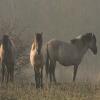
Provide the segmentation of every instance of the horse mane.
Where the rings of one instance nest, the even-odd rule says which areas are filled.
[[[80,41],[78,40],[82,40],[82,41],[84,44],[90,41],[92,41],[90,40],[94,37],[96,41],[96,38],[94,34],[92,33],[87,33],[83,35],[79,38],[77,38],[77,37],[71,40],[72,45],[73,44],[76,44]]]
[[[93,34],[91,33],[87,33],[83,35],[82,38],[83,41],[88,41],[89,42],[92,38]]]
[[[11,46],[11,42],[8,35],[3,35],[3,37],[2,42],[4,46],[7,46],[9,43]]]
[[[76,37],[75,38],[70,40],[72,44],[77,45],[81,39],[83,37],[80,35]]]
[[[11,40],[10,40],[8,35],[3,35],[3,37],[2,42],[5,53],[5,60],[11,50],[11,46],[12,46]]]
[[[35,44],[33,39],[32,48],[30,49],[34,50],[35,48]]]
[[[42,33],[35,33],[35,36],[33,40],[31,49],[34,50],[35,48],[35,42],[39,42],[42,43]]]
[[[42,42],[42,33],[35,33],[35,40],[39,42]]]

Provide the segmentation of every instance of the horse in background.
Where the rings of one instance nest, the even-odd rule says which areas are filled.
[[[42,35],[44,33],[35,33],[35,37],[33,41],[30,53],[30,61],[32,66],[34,67],[35,77],[36,88],[40,88],[41,87],[42,89],[43,85],[43,63],[44,65],[43,60],[43,55],[41,51],[42,47],[43,40]]]
[[[96,56],[97,53],[96,38],[94,34],[92,33],[87,33],[83,35],[81,35],[71,40],[69,41],[71,42],[66,42],[54,39],[49,41],[48,40],[47,47],[47,56],[46,67],[45,65],[46,69],[46,74],[48,78],[48,73],[50,76],[50,82],[54,81],[56,84],[55,69],[57,60],[61,65],[66,66],[74,66],[73,79],[74,82],[76,77],[78,67],[81,62],[83,57],[89,48]]]
[[[1,71],[2,75],[1,80],[3,82],[5,80],[7,84],[9,80],[10,81],[13,82],[14,78],[14,72],[15,58],[15,46],[13,40],[11,39],[10,38],[8,35],[3,35],[0,45],[0,62],[2,66]]]

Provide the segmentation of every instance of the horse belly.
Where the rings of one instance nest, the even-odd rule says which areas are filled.
[[[70,66],[74,64],[75,63],[70,60],[68,59],[61,60],[63,59],[59,59],[58,62],[62,65],[66,66]]]
[[[65,49],[64,52],[62,49],[61,53],[60,51],[58,57],[57,58],[59,59],[57,59],[59,63],[65,66],[67,66],[76,65],[74,64],[78,62],[78,60],[77,53],[73,53],[72,51],[67,49],[65,53]]]

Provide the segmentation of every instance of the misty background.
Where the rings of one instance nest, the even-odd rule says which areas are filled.
[[[83,81],[88,80],[94,82],[99,82],[100,80],[100,51],[99,53],[100,45],[99,47],[100,41],[100,1],[98,0],[0,0],[0,23],[4,22],[11,25],[12,28],[14,24],[16,26],[13,32],[13,34],[15,34],[22,40],[24,44],[29,44],[30,42],[30,47],[34,36],[35,31],[36,32],[42,32],[44,33],[43,36],[44,43],[53,38],[54,38],[66,41],[66,42],[75,37],[78,35],[83,34],[89,32],[94,32],[97,38],[98,53],[97,56],[95,56],[89,51],[88,51],[79,67],[76,80]],[[58,81],[63,82],[72,81],[73,69],[73,67],[62,67],[62,65],[57,64],[56,75]],[[2,27],[2,24],[0,24],[0,27]],[[3,34],[1,31],[0,32],[0,34]]]

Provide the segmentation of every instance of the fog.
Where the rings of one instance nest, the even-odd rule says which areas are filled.
[[[49,40],[53,38],[54,38],[66,41],[66,42],[80,34],[83,34],[87,32],[92,32],[96,34],[97,40],[98,52],[97,56],[95,56],[89,51],[88,51],[79,67],[77,76],[77,80],[83,80],[81,81],[88,80],[94,82],[99,82],[100,80],[100,52],[99,54],[100,45],[99,47],[100,41],[100,1],[98,0],[0,0],[0,20],[6,21],[4,22],[12,24],[12,27],[16,22],[16,27],[13,33],[19,35],[19,37],[25,44],[27,43],[31,43],[32,40],[35,32],[43,32],[44,38],[43,36],[44,42],[44,43]],[[56,76],[58,81],[64,81],[64,82],[68,81],[72,81],[72,77],[73,67],[68,67],[66,68],[61,65],[57,64]],[[22,29],[24,28],[26,29],[22,32],[19,31]]]

